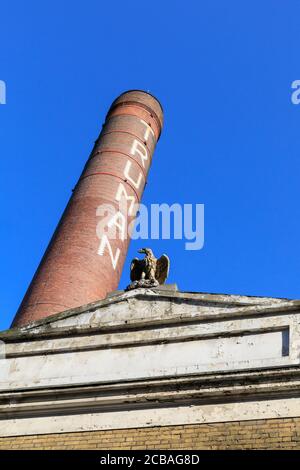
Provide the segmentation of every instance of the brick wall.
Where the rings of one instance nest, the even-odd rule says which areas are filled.
[[[142,428],[131,429],[53,434],[12,437],[0,438],[0,449],[127,449],[262,449],[300,449],[300,418],[289,419],[279,419],[222,423],[160,427]]]

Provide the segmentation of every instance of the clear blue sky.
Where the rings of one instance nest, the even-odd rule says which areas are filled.
[[[7,83],[7,104],[0,106],[1,264],[0,328],[8,327],[32,277],[97,136],[108,108],[114,98],[127,89],[145,89],[157,96],[165,109],[165,128],[157,147],[143,203],[205,203],[205,246],[200,252],[185,251],[183,240],[148,242],[158,256],[165,251],[171,258],[170,282],[177,282],[180,290],[300,298],[300,106],[291,104],[291,82],[300,78],[299,46],[300,6],[299,0],[205,1],[154,0],[149,2],[132,1],[16,1],[1,4],[0,49],[0,79]],[[137,241],[131,244],[120,287],[128,284],[128,263],[142,243]]]

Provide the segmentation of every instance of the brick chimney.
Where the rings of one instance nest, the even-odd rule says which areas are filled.
[[[143,91],[134,90],[123,93],[113,103],[106,117],[105,123],[53,236],[15,317],[12,326],[18,327],[68,309],[80,306],[103,298],[118,287],[123,265],[127,252],[129,241],[127,234],[127,225],[133,220],[144,189],[153,153],[162,128],[163,116],[161,105],[152,95]],[[115,229],[117,237],[111,237],[111,229]],[[108,205],[108,211],[104,212],[104,205]]]

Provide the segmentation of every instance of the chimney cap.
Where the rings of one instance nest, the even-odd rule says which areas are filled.
[[[163,109],[161,104],[159,100],[155,96],[148,92],[143,90],[134,89],[132,90],[128,90],[120,94],[119,97],[114,100],[109,110],[108,115],[110,114],[113,109],[120,105],[133,104],[135,103],[149,110],[154,116],[159,124],[159,133],[160,135],[163,125]]]

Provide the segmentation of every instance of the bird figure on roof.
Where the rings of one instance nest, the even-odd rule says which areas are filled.
[[[164,254],[158,259],[154,256],[153,251],[149,248],[143,248],[137,251],[146,255],[145,256],[144,259],[134,258],[131,263],[130,270],[130,278],[132,282],[127,288],[127,290],[139,287],[155,287],[164,283],[167,278],[169,273],[170,261],[168,256]]]

